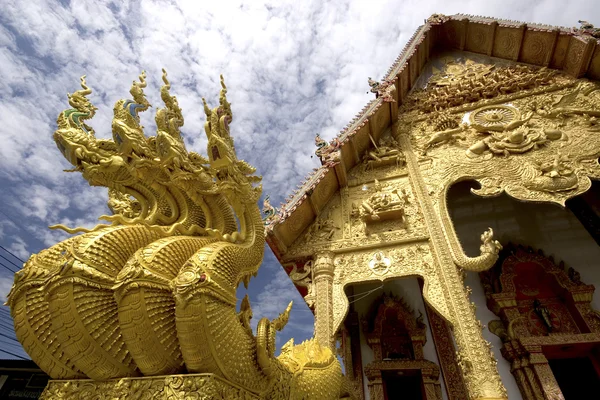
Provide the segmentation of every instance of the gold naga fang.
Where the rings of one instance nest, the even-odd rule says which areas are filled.
[[[247,297],[242,303],[242,311],[236,311],[236,287],[257,273],[264,255],[264,226],[257,203],[261,193],[260,178],[253,167],[237,157],[229,126],[232,121],[231,106],[226,97],[227,89],[222,77],[219,105],[211,110],[203,98],[207,120],[208,158],[187,150],[180,130],[185,122],[176,97],[170,94],[170,84],[163,69],[161,97],[165,105],[156,112],[157,136],[145,137],[138,114],[151,106],[144,94],[146,73],[131,85],[131,98],[117,101],[112,124],[113,140],[97,139],[85,121],[93,117],[96,109],[86,97],[92,93],[82,76],[81,89],[68,97],[71,108],[60,113],[54,139],[62,154],[91,185],[109,188],[109,207],[114,215],[100,217],[107,222],[90,229],[54,226],[71,233],[82,232],[32,256],[16,275],[8,298],[17,337],[33,360],[53,378],[41,398],[86,399],[92,394],[109,399],[142,398],[171,399],[329,399],[350,398],[339,364],[331,349],[313,339],[295,347],[291,340],[275,358],[275,333],[287,324],[291,305],[275,320],[261,319],[255,337],[249,323],[252,313]]]

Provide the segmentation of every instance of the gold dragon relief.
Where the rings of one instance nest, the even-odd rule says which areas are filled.
[[[342,254],[337,255],[334,260],[333,297],[333,317],[334,321],[333,330],[336,331],[341,325],[348,311],[349,303],[355,299],[348,299],[344,289],[349,285],[353,284],[377,281],[383,282],[388,280],[407,277],[420,277],[424,279],[423,294],[426,301],[441,315],[447,320],[451,320],[447,306],[441,281],[427,240],[422,240],[414,243]]]
[[[107,222],[90,229],[55,226],[70,233],[83,232],[33,256],[17,274],[7,301],[15,322],[16,337],[38,365],[53,378],[42,398],[125,398],[126,394],[168,399],[198,398],[339,399],[349,395],[338,363],[330,349],[313,340],[297,346],[290,342],[280,358],[275,357],[275,336],[287,323],[291,305],[276,319],[261,318],[255,334],[248,323],[253,314],[247,299],[237,311],[236,290],[240,283],[247,285],[263,261],[265,229],[257,203],[261,193],[260,178],[250,164],[238,159],[230,132],[232,114],[223,77],[218,105],[212,109],[204,102],[208,157],[186,150],[180,129],[184,122],[176,97],[170,94],[171,86],[164,71],[161,97],[166,107],[156,110],[157,135],[146,137],[138,114],[151,107],[143,92],[146,87],[145,73],[130,87],[131,98],[116,101],[112,126],[113,140],[99,140],[85,121],[93,117],[96,109],[87,98],[92,92],[82,77],[82,89],[69,96],[71,108],[60,113],[54,139],[61,153],[91,185],[108,187],[111,215],[100,217]]]
[[[484,106],[462,113],[440,113],[429,121],[421,121],[415,124],[412,131],[412,143],[420,152],[422,159],[431,161],[431,167],[425,170],[426,183],[435,188],[436,195],[445,190],[453,183],[465,179],[476,179],[482,187],[472,191],[481,196],[496,196],[504,192],[519,200],[551,202],[563,205],[566,200],[588,190],[591,184],[590,178],[600,178],[600,167],[597,160],[600,155],[600,88],[596,83],[575,80],[570,87],[522,98],[516,98],[501,104]],[[453,121],[443,126],[440,121]]]
[[[477,79],[491,85],[498,80],[492,71],[497,71],[499,77],[506,78],[504,83],[519,86],[519,82],[539,82],[531,87],[524,87],[522,91],[498,90],[488,98],[466,100],[452,107],[439,103],[434,111],[423,114],[423,109],[415,109],[401,116],[396,136],[408,138],[416,156],[427,193],[440,220],[456,265],[467,270],[480,271],[489,268],[495,261],[501,247],[493,237],[492,230],[482,233],[481,255],[473,258],[467,257],[462,250],[448,213],[446,202],[447,191],[453,183],[469,179],[477,181],[481,187],[472,190],[475,194],[485,197],[497,196],[504,193],[522,201],[551,202],[564,205],[565,201],[588,190],[592,179],[600,178],[598,159],[600,155],[600,123],[600,91],[597,83],[569,78],[543,69],[516,66],[503,69],[480,69],[484,74]],[[449,94],[456,95],[465,79],[472,85],[471,79],[459,74],[459,79],[446,80],[445,85]]]

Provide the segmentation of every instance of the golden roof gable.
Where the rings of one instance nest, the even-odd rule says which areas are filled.
[[[360,163],[362,155],[372,146],[370,137],[377,141],[391,124],[398,119],[399,109],[433,55],[446,51],[463,51],[560,71],[576,78],[600,79],[600,42],[598,30],[584,23],[581,28],[570,28],[461,14],[449,16],[433,14],[418,28],[382,79],[382,84],[386,86],[393,84],[397,90],[384,92],[368,103],[340,132],[329,145],[331,151],[336,152],[336,158],[322,157],[322,166],[313,170],[304,180],[296,191],[292,193],[267,225],[267,241],[278,258],[282,259],[288,248],[316,218],[339,189],[348,183],[347,172]]]

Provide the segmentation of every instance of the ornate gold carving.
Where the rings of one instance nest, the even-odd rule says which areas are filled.
[[[398,148],[398,145],[391,135],[382,138],[379,142],[379,145],[376,144],[372,137],[370,137],[375,149],[368,150],[363,159],[364,170],[367,171],[384,166],[393,165],[396,167],[401,167],[404,163],[404,158]]]
[[[341,229],[336,225],[335,221],[327,216],[323,217],[318,217],[316,221],[308,228],[304,238],[305,242],[328,241],[333,239],[335,232]]]
[[[457,239],[446,209],[445,198],[447,189],[452,183],[467,178],[476,179],[482,186],[472,192],[482,196],[496,196],[503,192],[521,200],[555,202],[563,205],[567,199],[586,191],[591,185],[590,179],[600,176],[597,159],[600,154],[600,142],[594,132],[600,99],[596,84],[588,82],[565,81],[562,77],[564,84],[547,86],[547,94],[533,94],[524,98],[521,94],[507,95],[501,99],[505,103],[475,108],[470,114],[459,112],[457,116],[470,125],[458,128],[462,140],[446,141],[434,146],[427,146],[440,130],[434,117],[427,121],[414,116],[405,115],[404,128],[400,128],[399,135],[411,135],[411,140],[419,147],[427,150],[427,154],[420,159],[432,162],[430,168],[421,168],[428,190],[437,209],[456,264],[465,269],[483,270],[490,267],[495,260],[494,250],[489,252],[490,256],[477,260],[466,257]],[[533,71],[520,76],[522,80],[538,79]],[[543,77],[546,70],[539,70]],[[474,158],[466,157],[465,151]]]
[[[396,188],[389,191],[384,191],[384,186],[377,180],[375,180],[371,195],[363,201],[357,215],[365,222],[374,222],[386,219],[402,219],[404,212],[402,205],[410,199],[405,191],[400,194]]]
[[[433,74],[429,79],[425,90],[414,90],[400,108],[401,118],[403,119],[415,112],[420,113],[427,113],[444,110],[455,107],[464,108],[473,103],[484,105],[495,103],[497,98],[507,97],[512,94],[522,97],[525,90],[546,90],[556,84],[564,83],[566,78],[562,77],[555,71],[544,68],[537,70],[532,67],[517,65],[496,65],[474,61],[470,59],[458,60],[448,57],[442,59],[441,65],[433,66]]]
[[[468,398],[467,391],[459,365],[457,363],[455,347],[449,325],[437,312],[427,305],[425,306],[433,340],[436,348],[441,370],[444,377],[444,383],[449,400],[462,400]]]
[[[333,349],[335,339],[333,325],[333,303],[332,294],[333,290],[332,285],[335,267],[334,262],[335,255],[331,252],[320,252],[315,255],[313,270],[314,274],[314,291],[316,299],[315,306],[315,337],[320,344]]]
[[[383,275],[388,272],[389,268],[391,264],[391,260],[385,256],[384,252],[378,251],[373,254],[373,256],[368,264],[370,269],[376,274]]]
[[[424,297],[440,314],[446,316],[453,325],[457,347],[457,358],[461,367],[469,395],[473,398],[490,399],[499,399],[506,398],[506,390],[503,385],[497,370],[496,361],[490,350],[489,343],[482,338],[481,325],[475,316],[473,307],[469,302],[469,298],[452,257],[452,252],[444,231],[446,222],[452,229],[451,222],[444,219],[445,215],[437,213],[430,194],[430,189],[426,184],[430,174],[435,172],[431,169],[421,169],[411,145],[409,137],[405,134],[400,134],[398,139],[407,158],[407,164],[412,180],[416,196],[423,208],[426,223],[431,236],[432,251],[435,261],[434,266],[435,278],[440,284],[437,302],[445,304],[447,313],[440,312],[436,302],[426,297],[427,281],[424,287]],[[442,197],[441,202],[445,207],[445,198]]]
[[[309,307],[313,308],[315,301],[315,297],[313,281],[314,281],[312,264],[313,266],[313,260],[308,260],[310,261],[305,262],[303,266],[301,271],[298,271],[297,263],[294,263],[292,269],[289,274],[289,276],[295,285],[307,288],[307,294],[304,298]]]
[[[312,339],[298,346],[288,343],[279,357],[275,357],[275,336],[287,323],[291,305],[275,320],[260,319],[255,337],[249,323],[253,313],[246,297],[238,314],[236,310],[236,288],[256,274],[263,258],[265,229],[257,203],[261,190],[254,168],[237,157],[229,128],[233,116],[222,76],[219,105],[211,110],[204,100],[208,158],[186,150],[180,130],[184,120],[176,98],[170,94],[171,86],[164,71],[161,97],[165,105],[156,112],[157,135],[145,137],[138,113],[151,107],[143,91],[146,85],[144,72],[131,88],[131,97],[116,102],[112,127],[114,140],[98,140],[83,121],[94,116],[95,108],[85,97],[92,93],[82,78],[82,90],[68,97],[73,108],[60,113],[54,139],[63,154],[91,185],[106,186],[110,191],[110,206],[115,215],[100,217],[108,222],[92,229],[57,227],[72,233],[83,232],[31,257],[23,269],[15,274],[15,282],[8,299],[15,321],[16,335],[30,355],[53,379],[87,377],[104,382],[81,380],[51,381],[43,397],[48,398],[83,399],[92,396],[116,398],[182,398],[271,399],[306,398],[338,399],[347,393],[340,366],[327,342],[332,330],[317,329],[317,337],[325,346]],[[331,327],[331,282],[333,278],[333,255],[329,256],[330,269],[317,259],[314,266],[318,320]],[[133,379],[140,374],[148,376],[175,374],[185,370],[204,374]],[[274,215],[267,198],[264,205],[268,215]]]
[[[389,179],[383,182],[367,182],[360,186],[354,186],[340,190],[339,194],[335,194],[316,220],[306,231],[290,248],[285,255],[288,261],[309,257],[319,251],[333,251],[338,252],[357,248],[357,239],[361,239],[358,246],[371,247],[384,239],[390,244],[422,240],[425,236],[425,226],[422,214],[411,192],[407,179],[403,177]],[[365,211],[370,208],[374,213]]]
[[[86,400],[93,398],[120,400],[153,398],[163,400],[204,399],[241,400],[260,399],[260,396],[253,393],[212,374],[190,374],[186,375],[172,375],[164,377],[126,378],[115,380],[103,381],[80,380],[76,381],[50,381],[39,399],[46,400]]]
[[[542,252],[520,246],[508,245],[501,255],[500,262],[492,269],[480,274],[490,309],[502,319],[489,322],[489,330],[502,339],[503,345],[501,350],[504,357],[512,363],[512,369],[524,399],[551,398],[562,398],[562,394],[542,351],[559,345],[562,349],[575,349],[579,346],[596,346],[600,341],[597,316],[589,311],[594,288],[581,282],[572,268],[567,268],[564,264],[556,265],[552,258],[545,257]],[[587,296],[579,296],[584,292]]]
[[[378,251],[371,251],[355,252],[336,256],[334,261],[335,267],[333,282],[333,330],[337,331],[348,311],[349,304],[343,288],[352,283],[377,280],[383,281],[388,279],[415,275],[423,277],[426,282],[423,291],[424,299],[442,315],[448,318],[448,308],[445,301],[444,292],[439,278],[436,274],[435,265],[428,245],[421,243],[411,245],[395,246]],[[386,269],[380,268],[370,268],[379,262],[383,262],[383,267],[387,266],[387,260],[390,266]],[[377,261],[377,253],[382,254],[381,261]]]

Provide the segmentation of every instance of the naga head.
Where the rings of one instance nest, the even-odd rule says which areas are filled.
[[[99,141],[95,138],[93,129],[85,124],[83,121],[91,118],[95,115],[96,107],[94,107],[87,97],[93,91],[86,85],[85,75],[81,77],[81,85],[83,89],[72,94],[68,94],[69,104],[72,108],[66,110],[59,114],[57,121],[59,128],[54,134],[53,138],[58,148],[66,159],[77,169],[81,169],[83,163],[97,164],[102,160],[107,158],[110,155],[98,145]]]
[[[225,85],[223,76],[221,74],[221,84],[222,88],[220,93],[219,106],[212,109],[209,108],[203,97],[204,108],[207,118],[205,129],[208,140],[207,148],[211,167],[217,170],[225,170],[237,162],[237,158],[235,152],[234,143],[229,133],[229,124],[232,120],[231,106],[226,97],[227,89]]]
[[[82,115],[79,115],[78,119],[79,123],[86,119],[90,119],[94,116],[97,109],[89,100],[86,96],[92,93],[92,91],[87,85],[85,79],[85,74],[80,78],[81,82],[82,90],[78,90],[72,94],[67,94],[69,101],[69,103],[74,110],[78,111]],[[83,127],[92,132],[94,130],[87,126]]]
[[[170,92],[171,85],[167,78],[167,72],[163,67],[162,72],[163,72],[162,79],[164,84],[161,88],[161,97],[166,107],[158,110],[156,114],[155,120],[159,131],[165,131],[172,135],[180,135],[179,130],[184,124],[184,118],[176,96],[171,95]]]
[[[143,90],[147,86],[145,72],[141,74],[138,82],[134,82],[130,91],[132,98],[119,100],[115,105],[112,126],[113,140],[98,140],[82,126],[76,109],[65,110],[59,117],[59,129],[53,134],[57,145],[65,157],[83,176],[91,185],[108,187],[122,193],[129,193],[127,197],[111,196],[111,209],[115,215],[101,218],[111,221],[124,221],[128,219],[163,227],[168,234],[211,235],[212,229],[217,239],[237,243],[252,239],[253,219],[245,215],[249,208],[259,214],[257,203],[261,188],[253,185],[261,180],[254,175],[255,169],[242,160],[238,160],[226,124],[231,114],[224,84],[221,93],[220,105],[211,111],[207,108],[209,131],[209,148],[222,157],[209,157],[210,166],[206,166],[206,159],[196,153],[187,151],[179,130],[183,123],[183,116],[176,97],[169,93],[171,85],[163,69],[161,96],[166,106],[159,109],[156,115],[158,130],[156,136],[146,137],[137,113],[150,107]],[[70,96],[70,102],[83,109],[81,104],[88,104],[88,109],[95,109],[85,97],[92,92],[82,79],[83,90]],[[241,232],[235,232],[235,220],[232,211],[236,212]],[[213,206],[207,206],[206,197],[210,197],[210,204],[216,196],[221,199]],[[262,221],[257,220],[262,232]]]
[[[133,81],[132,85],[130,89],[130,93],[133,99],[136,104],[145,106],[147,108],[151,106],[147,99],[143,91],[143,89],[147,87],[146,77],[146,73],[147,72],[143,71],[139,76],[139,82]]]

